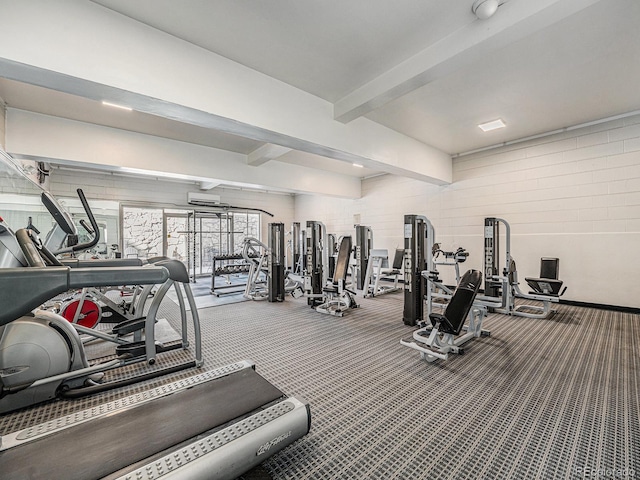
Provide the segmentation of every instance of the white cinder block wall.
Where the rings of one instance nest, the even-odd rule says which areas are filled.
[[[640,287],[632,280],[640,266],[640,115],[461,157],[454,160],[452,185],[439,187],[389,175],[363,180],[363,197],[356,201],[310,196],[297,196],[295,204],[296,221],[317,220],[325,222],[330,233],[353,234],[354,215],[360,215],[361,224],[373,226],[375,247],[392,249],[403,245],[403,214],[413,213],[427,216],[436,228],[436,240],[447,250],[463,246],[471,253],[463,268],[482,269],[483,221],[488,216],[502,217],[511,224],[511,252],[517,264],[521,288],[527,292],[524,276],[538,276],[540,256],[560,257],[560,277],[569,288],[564,298],[570,300],[640,308]],[[452,274],[441,268],[445,278],[450,281]]]
[[[138,203],[188,209],[193,209],[187,203],[187,192],[201,192],[196,184],[166,181],[159,179],[139,177],[135,178],[102,173],[54,169],[51,178],[51,191],[55,196],[75,197],[77,188],[82,188],[88,200],[112,200],[124,203]],[[206,192],[211,194],[220,195],[221,203],[244,208],[258,208],[272,213],[274,217],[261,213],[261,223],[262,237],[266,244],[269,223],[278,222],[290,225],[294,217],[294,198],[290,195],[245,190],[222,188],[217,187]]]

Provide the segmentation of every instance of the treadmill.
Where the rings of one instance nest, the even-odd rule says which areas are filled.
[[[234,479],[308,433],[311,419],[309,405],[304,401],[287,396],[255,372],[254,363],[241,361],[99,406],[62,417],[1,437],[0,464],[3,480],[14,480],[63,478],[67,480],[114,479],[148,480],[155,479]]]

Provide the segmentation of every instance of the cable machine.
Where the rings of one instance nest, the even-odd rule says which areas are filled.
[[[371,226],[356,225],[356,245],[355,249],[356,271],[356,285],[358,290],[365,290],[365,278],[371,250],[373,247],[373,232]]]
[[[327,234],[327,239],[328,261],[328,278],[332,278],[334,275],[338,250],[337,238],[335,234]]]
[[[301,230],[300,222],[293,222],[291,232],[292,265],[291,269],[293,274],[301,275],[303,270],[303,263],[304,253],[303,251],[305,243],[303,236],[305,231]]]
[[[504,275],[507,275],[506,269],[509,268],[510,258],[510,228],[508,223],[500,218],[492,217],[484,218],[484,275],[485,281],[484,292],[484,296],[497,297],[501,295],[503,283],[497,279],[500,273],[499,268],[500,235],[500,230],[499,226],[501,222],[505,225],[507,231],[506,240],[506,251],[505,270]]]
[[[427,217],[411,214],[404,216],[404,299],[403,322],[407,325],[414,326],[423,319],[425,294],[430,298],[431,288],[427,285],[427,281],[422,275],[423,270],[432,271],[432,261],[431,252],[435,234],[433,226]]]
[[[323,296],[322,287],[327,284],[328,276],[328,256],[326,227],[322,222],[314,221],[307,221],[305,230],[306,236],[305,270],[304,277],[304,290],[309,305],[314,307],[322,302]]]
[[[268,302],[280,302],[284,301],[285,293],[285,268],[284,223],[269,223],[268,258]]]

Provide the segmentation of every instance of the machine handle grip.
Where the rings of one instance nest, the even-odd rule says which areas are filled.
[[[89,219],[91,225],[90,229],[82,220],[80,222],[85,229],[91,234],[93,234],[93,238],[88,242],[75,245],[72,248],[73,251],[77,251],[90,249],[98,243],[100,239],[99,227],[83,192],[82,189],[78,188],[77,191],[78,196],[82,204],[83,208]]]
[[[29,230],[25,229],[20,229],[16,231],[16,238],[21,249],[28,263],[29,267],[37,267],[41,268],[46,266],[33,240],[29,234]]]
[[[79,223],[80,223],[83,228],[91,235],[94,235],[95,233],[95,232],[87,222],[83,219],[81,219]]]

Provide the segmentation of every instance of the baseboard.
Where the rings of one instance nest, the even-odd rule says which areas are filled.
[[[584,307],[604,310],[608,310],[621,312],[635,314],[640,314],[640,308],[604,304],[585,302],[566,300],[561,299],[559,303],[565,305]]]
[[[565,305],[582,307],[589,308],[622,312],[636,314],[640,314],[640,308],[623,306],[605,304],[586,302],[567,300],[563,299],[559,299],[559,303]],[[483,293],[483,288],[479,291]]]

